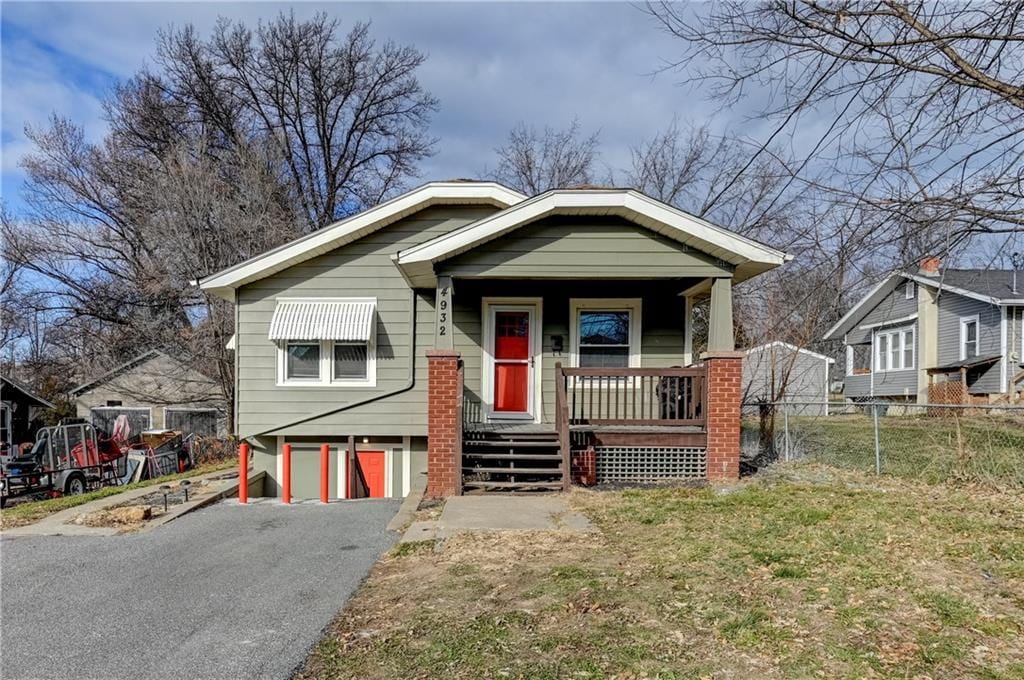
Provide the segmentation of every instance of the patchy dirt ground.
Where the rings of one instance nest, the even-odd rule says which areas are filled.
[[[461,535],[437,547],[433,543],[403,544],[381,561],[308,660],[301,678],[556,677],[837,677],[1024,678],[1024,497],[1018,494],[900,482],[806,466],[779,466],[772,472],[728,488],[573,492],[572,502],[602,528],[602,536],[525,533]]]

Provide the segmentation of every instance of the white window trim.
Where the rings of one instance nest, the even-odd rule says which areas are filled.
[[[579,312],[585,310],[616,311],[628,311],[630,315],[630,329],[628,367],[633,368],[640,368],[642,359],[641,334],[641,324],[642,298],[570,298],[570,321],[569,325],[570,341],[570,354],[569,359],[571,367],[579,367]]]
[[[910,300],[915,299],[916,295],[916,282],[908,280],[905,285],[905,299]]]
[[[874,373],[886,373],[912,370],[916,369],[917,323],[913,325],[876,330],[872,336],[872,364]],[[909,366],[905,365],[905,354],[907,347],[907,332],[914,332],[914,341],[911,347],[911,362]],[[892,367],[892,339],[897,339],[899,346],[899,366]],[[888,336],[884,362],[880,362],[879,349],[879,336]]]
[[[531,393],[528,397],[528,402],[532,407],[532,411],[529,415],[533,422],[542,423],[543,406],[542,402],[543,382],[543,299],[536,297],[483,297],[481,303],[483,336],[482,353],[481,395],[483,414],[488,420],[500,420],[517,419],[516,415],[504,413],[496,414],[493,409],[493,384],[494,360],[492,352],[494,333],[493,320],[495,307],[499,310],[506,307],[533,307],[533,323],[536,331],[531,343],[531,355],[533,359]],[[527,419],[520,415],[518,419]]]
[[[376,372],[376,322],[371,325],[370,337],[367,343],[367,375],[365,379],[355,379],[351,378],[335,379],[333,373],[333,357],[335,344],[349,345],[357,342],[328,340],[312,341],[293,340],[276,342],[277,350],[277,386],[282,387],[375,387],[377,379]],[[292,344],[318,344],[320,348],[319,377],[314,379],[287,378],[287,345]]]
[[[980,324],[980,315],[976,314],[975,315],[963,316],[959,318],[959,358],[962,362],[967,359],[965,348],[966,340],[966,325],[973,322],[976,328],[975,347],[975,358],[980,357],[980,337],[981,333]]]

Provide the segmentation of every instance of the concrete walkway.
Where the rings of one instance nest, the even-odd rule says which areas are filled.
[[[413,523],[402,537],[402,542],[442,539],[460,532],[538,530],[574,532],[591,532],[597,530],[587,518],[570,508],[566,497],[559,495],[505,496],[495,495],[461,496],[448,498],[438,521],[423,521]]]
[[[48,680],[90,678],[143,680],[169,678],[209,679],[264,678],[285,680],[304,661],[323,630],[357,588],[379,556],[392,545],[397,536],[385,528],[399,506],[399,500],[376,500],[288,506],[266,503],[243,506],[227,500],[191,513],[155,531],[115,536],[29,536],[0,538],[0,647],[3,651],[1,675],[5,680],[44,678]]]

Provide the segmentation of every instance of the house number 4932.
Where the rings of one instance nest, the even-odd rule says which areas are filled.
[[[448,325],[448,315],[450,303],[450,299],[451,291],[449,286],[443,286],[439,292],[438,315],[438,333],[441,337],[447,335]]]

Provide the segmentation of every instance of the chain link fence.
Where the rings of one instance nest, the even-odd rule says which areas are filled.
[[[844,468],[917,479],[929,482],[963,481],[1024,487],[1024,406],[992,405],[924,405],[886,401],[858,402],[826,402],[788,401],[773,403],[744,403],[743,408],[742,449],[744,462],[756,468],[775,461],[811,461]]]

